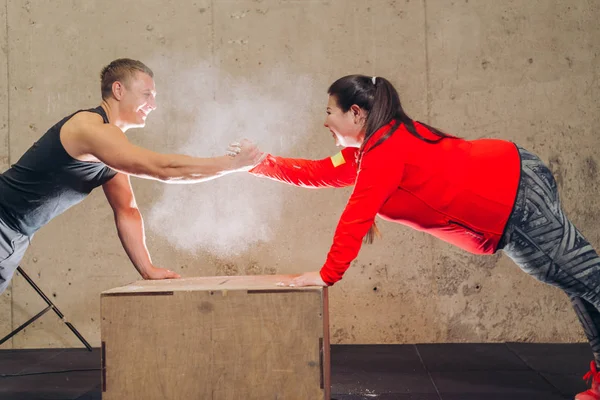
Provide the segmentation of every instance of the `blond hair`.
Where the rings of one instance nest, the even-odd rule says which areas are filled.
[[[101,89],[102,99],[106,99],[112,96],[112,86],[114,82],[119,81],[126,85],[130,79],[134,76],[136,72],[141,72],[153,77],[153,73],[151,69],[141,62],[139,61],[126,58],[121,58],[113,61],[102,69],[100,76],[101,80]]]

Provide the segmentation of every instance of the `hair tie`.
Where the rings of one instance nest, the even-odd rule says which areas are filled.
[[[374,75],[372,78],[372,82],[375,86],[376,82],[376,78]]]

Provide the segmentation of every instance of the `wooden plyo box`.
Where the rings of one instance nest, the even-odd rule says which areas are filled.
[[[230,400],[330,400],[330,372],[327,288],[317,287],[292,288],[278,287],[276,283],[290,277],[279,275],[262,276],[233,276],[154,281],[141,281],[101,293],[102,379],[102,400]]]

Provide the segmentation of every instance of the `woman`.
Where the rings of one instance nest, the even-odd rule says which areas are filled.
[[[321,270],[303,274],[289,282],[289,286],[331,285],[340,280],[359,250],[363,239],[370,242],[377,231],[374,221],[376,216],[424,231],[474,254],[492,254],[501,249],[526,272],[540,280],[563,289],[569,296],[591,344],[595,359],[585,379],[592,378],[592,388],[576,396],[576,400],[600,399],[600,374],[596,370],[600,357],[600,259],[594,249],[566,217],[561,208],[556,183],[551,172],[538,157],[508,141],[487,139],[469,141],[449,135],[425,124],[413,120],[403,111],[397,91],[387,79],[353,75],[340,78],[330,86],[325,125],[343,150],[333,157],[316,161],[284,158],[268,155],[250,173],[303,187],[339,187],[356,185],[338,224],[331,249]]]

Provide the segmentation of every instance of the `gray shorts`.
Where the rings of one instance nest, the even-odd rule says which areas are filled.
[[[23,257],[30,242],[30,238],[27,236],[8,227],[4,221],[0,219],[0,294],[6,290],[15,271],[19,265]]]

